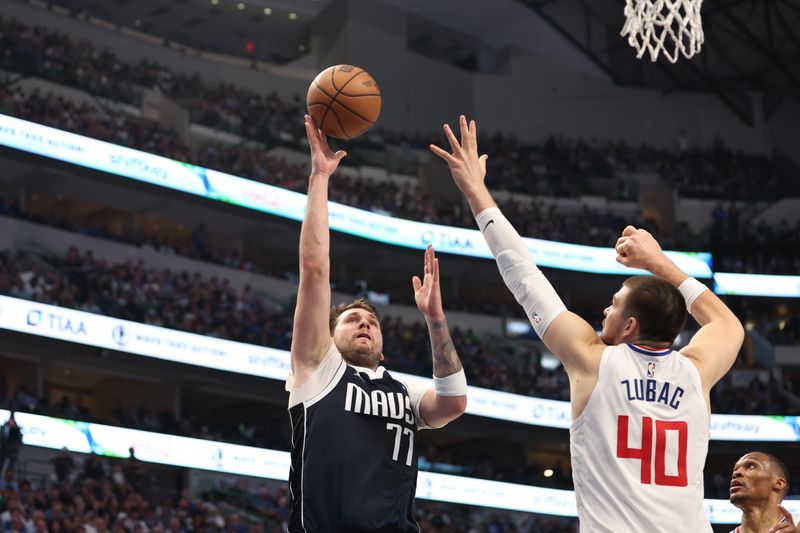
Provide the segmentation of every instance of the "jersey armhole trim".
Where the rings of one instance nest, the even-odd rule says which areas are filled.
[[[425,395],[434,390],[432,388],[427,390],[424,394],[420,395],[419,398],[412,407],[414,413],[417,430],[430,429],[439,429],[429,425],[424,419],[421,413],[420,408]]]
[[[303,402],[307,409],[308,408],[322,399],[338,384],[347,368],[347,365],[343,359],[341,359],[337,368],[330,380],[323,390],[321,391],[315,396]]]
[[[299,404],[304,403],[310,399],[314,398],[330,384],[330,379],[335,376],[343,360],[334,343],[332,342],[322,361],[313,373],[299,386],[289,388],[287,379],[287,391],[289,391],[289,397],[288,408],[290,409]],[[335,358],[339,360],[332,360]]]
[[[706,402],[705,393],[704,393],[702,377],[700,373],[700,370],[696,365],[693,360],[680,352],[676,352],[683,357],[691,368],[691,379],[695,386],[697,392],[703,399],[704,403]],[[708,423],[710,426],[710,405],[707,405],[707,413]]]

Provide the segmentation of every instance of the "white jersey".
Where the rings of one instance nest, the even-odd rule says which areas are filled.
[[[703,472],[709,441],[709,417],[698,371],[692,362],[680,353],[669,349],[655,350],[635,345],[624,344],[606,347],[602,355],[597,384],[584,410],[571,425],[571,462],[581,531],[594,533],[671,532],[711,533],[712,529],[703,507]]]

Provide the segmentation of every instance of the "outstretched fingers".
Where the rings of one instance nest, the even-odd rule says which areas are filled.
[[[468,121],[464,115],[460,115],[461,137],[461,145],[463,149],[471,153],[477,152],[476,125],[475,120]]]
[[[443,127],[444,131],[452,150],[454,154],[460,151],[461,147],[460,143],[456,138],[449,124],[445,124]]]
[[[461,141],[460,145],[463,149],[467,150],[471,147],[470,138],[470,131],[468,123],[465,115],[460,115],[459,117],[460,133]]]
[[[444,160],[449,164],[454,161],[453,156],[448,152],[437,146],[433,144],[429,144],[429,149],[436,155]]]
[[[433,252],[433,248],[429,244],[425,252],[424,268],[424,272],[426,280],[426,282],[433,273],[433,269],[434,265],[433,264],[434,259]]]

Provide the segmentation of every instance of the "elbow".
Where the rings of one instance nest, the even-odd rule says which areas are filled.
[[[437,404],[435,409],[435,413],[431,413],[430,419],[424,417],[431,428],[436,429],[443,427],[461,416],[465,412],[467,404],[467,395],[462,396],[439,396],[437,399]]]
[[[741,321],[733,312],[726,308],[727,313],[719,317],[724,325],[726,331],[730,336],[731,339],[737,339],[741,344],[745,337],[745,330]]]
[[[462,396],[455,397],[455,404],[456,404],[454,408],[456,413],[455,416],[456,418],[460,416],[465,413],[468,403],[466,395]]]
[[[467,405],[467,398],[466,394],[461,396],[454,396],[446,397],[447,411],[445,415],[448,422],[453,420],[459,417],[465,413]]]
[[[731,324],[730,327],[731,334],[736,336],[738,340],[738,344],[740,345],[744,342],[745,334],[745,330],[742,324],[738,318],[734,317],[734,319]]]

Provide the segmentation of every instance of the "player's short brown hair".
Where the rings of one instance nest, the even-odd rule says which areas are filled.
[[[359,298],[349,303],[341,303],[336,306],[331,308],[330,312],[329,325],[331,335],[333,335],[336,325],[340,316],[345,312],[351,309],[359,308],[367,311],[373,315],[380,323],[380,316],[377,309],[370,301],[365,298]]]
[[[630,289],[624,304],[623,316],[636,318],[639,324],[639,339],[657,342],[663,342],[672,344],[685,325],[687,318],[687,310],[684,298],[676,287],[665,281],[651,276],[636,276],[627,279],[622,285]]]

